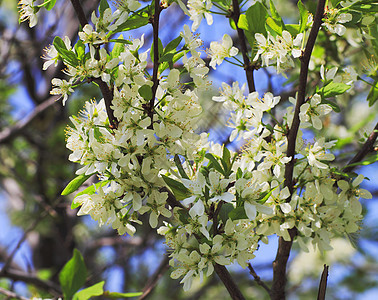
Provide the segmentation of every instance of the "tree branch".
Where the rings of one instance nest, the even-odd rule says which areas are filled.
[[[27,273],[14,270],[10,269],[5,270],[5,271],[0,273],[0,278],[7,278],[16,281],[21,281],[26,283],[31,284],[48,292],[55,296],[61,296],[61,291],[59,286],[52,282],[43,280],[33,275]]]
[[[328,267],[325,263],[324,266],[324,268],[322,273],[320,282],[319,287],[317,300],[325,300],[326,290],[327,285],[327,281],[329,266]]]
[[[342,170],[347,173],[352,171],[356,166],[349,166],[349,165],[362,161],[365,156],[371,152],[374,151],[374,143],[376,142],[378,135],[378,123],[377,123],[374,128],[372,132],[362,147],[350,161],[347,165],[348,166]]]
[[[233,12],[231,15],[237,29],[238,37],[240,42],[242,57],[243,55],[244,67],[245,71],[248,85],[250,93],[255,91],[254,74],[254,67],[251,63],[248,56],[248,52],[247,48],[246,39],[244,32],[241,28],[238,27],[238,22],[240,15],[240,11],[239,4],[238,0],[232,0]]]
[[[50,98],[37,106],[34,109],[28,116],[19,121],[14,125],[10,127],[8,127],[4,129],[0,132],[0,144],[9,142],[11,140],[16,137],[16,135],[29,125],[36,117],[54,104],[58,98],[54,97],[50,97]]]
[[[6,296],[7,298],[8,300],[8,298],[12,299],[25,300],[29,300],[31,299],[21,296],[20,296],[13,292],[0,287],[0,294],[2,294]]]
[[[113,98],[113,93],[111,89],[109,87],[106,82],[102,81],[101,78],[92,78],[92,82],[93,80],[99,87],[103,96],[105,102],[106,110],[109,120],[111,127],[116,128],[117,128],[118,122],[116,118],[114,117],[114,113],[111,107],[112,102]],[[71,0],[72,5],[78,17],[80,23],[83,28],[87,23],[88,25],[88,21],[79,0]]]
[[[245,300],[244,296],[243,295],[236,284],[225,266],[214,263],[214,269],[228,291],[230,295],[233,300]]]
[[[288,141],[287,152],[286,156],[291,158],[291,161],[286,164],[285,171],[285,186],[289,188],[291,194],[293,191],[293,178],[294,161],[296,141],[298,131],[300,123],[299,115],[301,105],[305,103],[308,69],[311,56],[319,30],[321,26],[324,13],[325,1],[327,0],[319,0],[318,3],[314,20],[304,52],[301,58],[301,66],[299,78],[299,83],[297,99],[292,124],[287,137]],[[279,244],[275,261],[273,263],[273,282],[271,292],[271,299],[285,299],[286,273],[287,262],[289,257],[294,237],[297,233],[297,229],[295,227],[289,230],[291,241],[285,241],[281,236],[279,239]]]
[[[138,300],[142,300],[147,298],[153,290],[157,284],[159,280],[169,268],[169,257],[166,253],[163,259],[157,269],[148,281],[146,285],[143,289],[143,293]]]
[[[250,272],[250,273],[254,278],[254,279],[258,285],[259,285],[265,289],[268,293],[269,295],[271,291],[270,289],[261,279],[257,274],[251,264],[252,263],[248,263],[248,268]]]

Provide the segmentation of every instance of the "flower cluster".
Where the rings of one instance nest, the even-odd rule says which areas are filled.
[[[20,0],[19,2],[19,6],[20,22],[23,22],[29,20],[29,27],[31,28],[37,25],[38,19],[36,13],[37,13],[39,9],[34,3],[37,0]]]
[[[223,61],[226,58],[235,56],[238,52],[237,48],[233,46],[232,40],[230,36],[226,34],[224,34],[221,44],[217,42],[211,42],[210,44],[210,48],[208,53],[211,58],[210,64],[209,65],[214,69],[216,69],[216,65],[220,65]]]
[[[282,36],[278,35],[274,38],[268,31],[268,35],[267,39],[264,35],[256,32],[255,37],[257,44],[258,50],[256,55],[253,60],[255,61],[261,56],[262,64],[264,66],[269,66],[272,62],[276,65],[277,73],[294,66],[294,62],[291,57],[297,58],[301,56],[302,52],[302,46],[303,33],[298,34],[294,39],[288,31],[284,30],[282,33]]]
[[[352,14],[348,13],[341,13],[340,10],[339,10],[335,8],[331,8],[326,10],[323,26],[325,26],[331,33],[335,33],[340,36],[344,35],[346,28],[343,24],[351,21],[352,19]]]

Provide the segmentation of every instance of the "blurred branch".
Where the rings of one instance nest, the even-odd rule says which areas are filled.
[[[0,144],[9,142],[9,141],[13,139],[25,128],[38,116],[48,108],[52,106],[56,101],[59,98],[55,97],[50,97],[50,98],[37,106],[34,109],[28,116],[23,119],[19,121],[14,125],[10,127],[8,127],[0,131]]]
[[[23,300],[31,300],[28,298],[26,298],[22,296],[20,296],[13,292],[0,287],[0,294],[2,294],[6,296],[7,298]]]
[[[326,290],[327,285],[327,281],[329,266],[328,267],[325,263],[324,266],[324,268],[322,273],[320,282],[319,287],[317,300],[325,300]]]
[[[15,255],[20,248],[24,241],[25,241],[28,234],[30,232],[35,229],[35,228],[43,218],[47,215],[47,211],[44,211],[40,216],[39,218],[35,220],[33,224],[26,230],[25,231],[22,237],[17,244],[15,248],[11,253],[4,264],[0,272],[0,277],[1,275],[1,274],[5,273],[7,269],[10,265]]]
[[[61,291],[59,286],[54,283],[50,281],[43,280],[31,274],[10,269],[9,269],[2,271],[0,274],[0,278],[7,278],[16,281],[21,281],[26,283],[31,284],[48,292],[55,296],[59,296],[61,295]]]
[[[271,291],[270,289],[261,279],[257,274],[251,264],[252,263],[248,263],[248,268],[250,272],[250,273],[254,278],[257,284],[264,288],[267,292],[269,295]]]
[[[147,298],[156,286],[159,280],[169,268],[169,258],[168,254],[165,254],[164,257],[156,271],[154,273],[149,279],[146,285],[143,289],[143,293],[138,300],[142,300]]]
[[[362,147],[350,161],[347,166],[343,171],[347,173],[352,171],[356,166],[348,166],[350,165],[362,161],[366,155],[373,151],[374,151],[374,143],[376,142],[378,135],[378,123],[377,123],[374,128],[367,140]]]

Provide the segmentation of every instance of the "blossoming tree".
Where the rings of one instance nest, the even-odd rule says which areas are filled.
[[[234,263],[250,269],[256,280],[260,282],[252,266],[255,253],[261,243],[268,243],[268,236],[276,235],[280,238],[274,263],[272,287],[264,286],[272,299],[285,299],[286,265],[294,242],[306,253],[311,246],[325,252],[331,249],[330,242],[335,237],[353,234],[359,230],[362,214],[361,198],[369,199],[373,196],[360,186],[365,177],[353,172],[355,165],[374,162],[377,156],[371,156],[377,136],[377,126],[352,159],[346,163],[337,157],[343,154],[340,142],[323,131],[325,123],[333,122],[341,108],[337,99],[353,92],[354,86],[360,82],[370,85],[366,98],[372,106],[378,98],[377,64],[374,59],[378,56],[377,31],[377,2],[368,0],[354,1],[322,0],[297,3],[299,22],[292,24],[283,20],[272,1],[202,0],[140,2],[133,0],[107,2],[103,0],[88,21],[78,0],[70,0],[82,25],[77,40],[57,36],[46,54],[45,70],[63,61],[68,79],[53,78],[51,94],[61,96],[64,105],[75,88],[90,82],[101,90],[103,100],[88,101],[80,115],[71,117],[72,126],[67,129],[67,148],[73,152],[68,159],[80,165],[75,177],[61,194],[67,195],[75,191],[92,175],[98,175],[98,182],[76,194],[71,208],[80,208],[77,215],[89,215],[101,225],[109,224],[121,234],[133,235],[142,215],[147,214],[150,226],[165,237],[174,279],[180,279],[184,290],[190,290],[194,278],[210,277],[215,271],[233,299],[245,299],[237,284],[227,270],[227,266]],[[223,82],[213,101],[222,103],[229,119],[226,126],[231,128],[228,143],[220,144],[210,139],[208,133],[200,130],[202,92],[211,90],[208,72],[226,63],[245,70],[245,78],[229,84]],[[263,68],[274,69],[276,73],[288,78],[297,92],[287,101],[272,92],[256,92],[255,72]],[[176,1],[192,23],[175,29],[177,37],[164,45],[159,36],[159,18]],[[214,13],[228,18],[233,35],[224,34],[221,41],[212,41],[207,52],[203,51],[201,38],[195,33],[203,20],[213,27]],[[20,0],[20,21],[29,21],[30,28],[36,25],[38,12],[41,8],[52,9],[56,1],[50,0],[38,5],[35,0]],[[352,47],[370,59],[371,68],[361,68],[344,56],[330,57],[326,47],[338,47],[340,52]],[[144,27],[152,31],[152,42],[146,42],[144,36],[127,39],[125,32]],[[319,295],[326,291],[323,283]]]

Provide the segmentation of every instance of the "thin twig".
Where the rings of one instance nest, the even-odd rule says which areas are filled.
[[[4,129],[0,132],[0,144],[9,142],[12,139],[16,137],[16,135],[29,125],[33,120],[48,108],[52,106],[56,101],[58,98],[54,96],[35,107],[33,111],[27,116],[12,126]]]
[[[6,271],[0,273],[0,278],[7,278],[16,281],[20,281],[33,285],[50,293],[55,296],[59,296],[62,294],[59,286],[52,282],[51,281],[43,280],[31,274],[23,272],[24,271],[18,271],[11,269],[4,270]]]
[[[258,285],[259,285],[265,289],[268,293],[269,295],[270,293],[270,289],[261,279],[257,274],[251,264],[252,263],[248,263],[248,268],[250,272],[250,273],[254,278],[254,279]]]
[[[30,299],[16,294],[16,293],[13,292],[0,287],[0,294],[2,294],[6,296],[7,296],[7,298],[13,299],[26,300],[30,300]]]
[[[113,128],[117,128],[118,122],[114,115],[114,113],[111,107],[113,98],[113,93],[111,89],[109,87],[106,82],[102,81],[101,78],[92,78],[91,80],[96,83],[99,87],[103,96],[105,102],[106,110],[109,120],[109,122]],[[78,17],[80,23],[83,28],[87,23],[88,25],[88,21],[79,0],[71,0],[72,5]]]
[[[248,54],[246,39],[243,29],[239,28],[238,26],[238,22],[240,15],[240,9],[238,0],[232,0],[233,10],[233,12],[231,16],[235,24],[237,31],[244,63],[244,67],[246,75],[248,85],[250,93],[255,91],[254,74],[254,67],[251,63],[249,59]]]
[[[44,217],[48,214],[47,211],[44,211],[40,216],[39,218],[35,220],[33,224],[25,231],[22,237],[19,241],[14,249],[9,256],[7,260],[4,264],[0,272],[0,275],[5,272],[12,262],[13,259],[15,255],[20,248],[24,241],[25,241],[28,234],[29,233],[33,230],[35,229],[35,228]]]
[[[328,275],[329,265],[328,267],[325,263],[324,265],[324,268],[322,273],[320,282],[319,287],[317,300],[325,300],[326,291]]]
[[[350,161],[347,165],[348,166],[342,170],[347,173],[352,171],[356,166],[349,166],[349,165],[362,161],[365,156],[371,152],[374,151],[374,144],[376,141],[378,137],[378,123],[377,123],[372,132],[362,147]]]
[[[225,266],[217,264],[214,264],[214,269],[218,276],[224,284],[230,295],[233,300],[245,300],[244,296],[243,295],[233,279]]]
[[[169,256],[166,254],[157,269],[148,281],[146,285],[143,289],[143,293],[138,300],[142,300],[147,298],[156,286],[159,280],[169,268]]]

